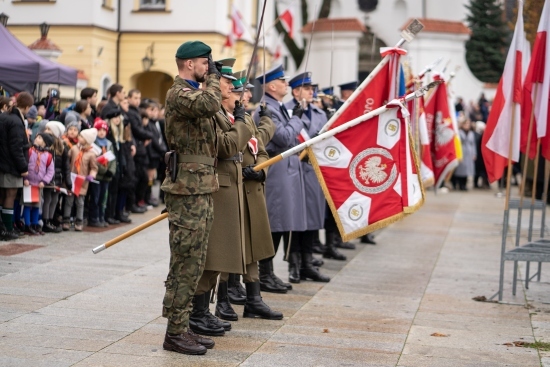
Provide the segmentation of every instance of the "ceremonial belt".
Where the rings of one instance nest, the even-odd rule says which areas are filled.
[[[178,160],[177,158],[178,163],[194,163],[203,164],[216,167],[217,163],[217,159],[215,158],[204,156],[195,155],[183,154],[179,153],[177,156]]]
[[[237,154],[229,158],[223,160],[231,161],[242,162],[243,160],[243,154],[242,152],[238,152]]]

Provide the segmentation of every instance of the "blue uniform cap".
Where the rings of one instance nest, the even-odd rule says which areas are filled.
[[[332,96],[334,93],[334,87],[327,87],[322,89],[320,94],[322,94],[326,96]]]
[[[341,91],[346,90],[350,90],[355,91],[353,90],[357,89],[357,81],[352,81],[354,82],[349,82],[338,85],[339,86]]]
[[[268,83],[274,80],[279,79],[288,79],[288,77],[284,75],[284,70],[282,65],[278,65],[273,68],[265,73],[265,83]],[[263,84],[264,80],[264,79],[263,75],[260,76],[255,79],[261,83],[259,84]]]
[[[303,85],[311,85],[312,83],[311,77],[312,73],[310,72],[305,72],[300,74],[299,74],[293,78],[289,81],[289,84],[292,89],[294,89]]]

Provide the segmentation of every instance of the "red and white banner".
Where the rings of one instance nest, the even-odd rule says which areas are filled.
[[[418,100],[419,101],[418,106],[419,110],[418,115],[418,121],[417,121],[419,133],[419,138],[420,148],[419,146],[420,169],[421,177],[424,187],[428,187],[434,184],[435,180],[433,163],[431,154],[429,134],[424,106],[424,97],[419,97]]]
[[[500,80],[494,100],[487,122],[486,129],[482,138],[482,153],[488,176],[489,182],[493,182],[501,178],[508,162],[508,157],[514,162],[519,161],[522,93],[523,83],[529,61],[530,53],[529,44],[525,38],[523,18],[523,6],[519,6],[517,20],[513,37],[507,56],[503,74]],[[512,144],[511,157],[510,154],[510,144]],[[511,125],[514,120],[514,126]]]
[[[382,114],[339,133],[308,148],[310,158],[342,236],[345,241],[355,238],[383,227],[417,210],[423,203],[424,198],[422,185],[418,172],[418,161],[411,145],[407,119],[408,111],[401,106],[395,105]]]
[[[436,189],[440,186],[447,176],[458,164],[457,149],[455,143],[455,138],[458,134],[453,125],[453,121],[450,111],[446,87],[444,83],[437,85],[425,103],[424,109],[425,111],[427,128],[433,165],[433,169]],[[436,75],[433,80],[437,80],[440,77]]]
[[[34,186],[28,185],[30,186],[24,186],[23,189],[23,202],[26,203],[39,203],[40,201],[40,189],[38,186]]]
[[[325,126],[329,126],[329,130],[382,106],[386,104],[393,99],[397,98],[400,66],[399,60],[401,55],[406,54],[406,51],[398,48],[382,48],[381,52],[384,57],[377,67],[369,75],[354,92],[327,123]]]
[[[302,129],[297,137],[297,139],[301,142],[299,143],[304,143],[306,141],[310,140],[310,136],[309,135],[305,129]]]
[[[243,17],[239,11],[233,3],[232,8],[231,16],[232,26],[232,34],[236,39],[240,39],[244,34],[246,31],[246,26],[244,22]]]
[[[86,178],[85,177],[71,172],[72,190],[73,194],[78,196],[80,193],[83,184],[86,180]]]
[[[548,110],[550,98],[550,1],[546,0],[544,5],[537,32],[532,55],[526,77],[525,78],[522,111],[521,142],[521,151],[526,154],[527,146],[529,125],[533,116],[533,128],[529,153],[529,158],[534,158],[536,154],[536,143],[537,139],[542,139],[541,152],[545,159],[550,159],[550,136],[548,133],[550,126],[550,114]]]
[[[98,157],[97,158],[97,163],[101,164],[105,166],[110,162],[116,159],[116,158],[113,152],[112,151],[108,151]]]
[[[294,18],[293,14],[289,8],[279,15],[279,19],[281,23],[286,30],[290,38],[293,38],[294,33],[293,18]]]

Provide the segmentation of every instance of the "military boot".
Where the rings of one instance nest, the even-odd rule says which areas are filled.
[[[163,345],[163,349],[179,353],[191,355],[202,355],[207,352],[207,348],[196,340],[192,338],[186,333],[178,334],[174,334],[166,333]]]
[[[298,252],[291,252],[289,256],[289,281],[292,283],[300,283],[300,253]]]
[[[275,293],[287,293],[287,288],[277,283],[275,276],[273,272],[272,264],[272,260],[268,261],[261,261],[259,264],[259,274],[261,291]]]
[[[240,275],[230,273],[228,281],[228,295],[229,301],[232,304],[240,305],[244,305],[246,300],[246,292],[240,281]]]
[[[313,246],[312,251],[313,249],[313,253],[319,254],[323,254],[325,250],[325,249],[324,245],[320,242],[319,235],[319,231],[316,231],[314,235],[313,242]]]
[[[244,306],[244,310],[243,317],[248,318],[260,318],[272,320],[282,320],[284,315],[280,312],[271,310],[270,307],[263,302],[260,291],[260,282],[254,282],[252,283],[245,283],[247,293],[246,302]]]
[[[233,309],[229,301],[228,294],[228,282],[220,282],[218,286],[217,299],[215,314],[218,317],[223,320],[234,321],[238,321],[238,316]]]
[[[330,278],[320,273],[318,269],[312,265],[312,261],[313,255],[310,253],[301,253],[301,267],[299,271],[299,275],[300,279],[305,280],[310,279],[314,281],[321,282],[329,282]]]
[[[209,306],[210,292],[206,292],[205,294],[193,297],[193,309],[189,321],[189,326],[192,331],[198,334],[212,336],[223,336],[225,332],[231,329],[231,324],[227,322],[223,322],[210,313]],[[226,329],[223,324],[227,324],[230,328]]]
[[[336,234],[336,241],[335,245],[337,248],[348,249],[354,249],[356,248],[355,244],[354,244],[350,242],[343,242],[339,232],[335,232]]]
[[[196,341],[198,344],[202,345],[208,349],[212,349],[215,345],[215,343],[212,339],[199,335],[195,333],[190,329],[186,332],[188,338]]]
[[[340,253],[335,247],[336,237],[336,233],[333,231],[328,231],[327,229],[326,234],[326,240],[325,253],[323,254],[323,258],[329,259],[333,259],[337,260],[344,261],[346,260],[346,256]]]
[[[374,241],[374,237],[372,233],[370,233],[361,237],[361,241],[359,242],[366,244],[376,245],[376,242]]]

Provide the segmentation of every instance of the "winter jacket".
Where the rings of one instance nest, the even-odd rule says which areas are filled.
[[[111,182],[112,178],[116,172],[116,168],[117,164],[116,159],[109,162],[105,165],[98,163],[98,172],[95,180],[106,182]],[[107,145],[105,146],[100,145],[97,139],[95,144],[99,146],[102,150],[102,155],[110,151],[114,154],[113,147],[112,149],[113,144],[106,138]]]
[[[28,176],[24,178],[28,180],[31,186],[38,186],[41,182],[45,185],[49,184],[54,177],[55,169],[55,165],[53,159],[53,155],[48,151],[35,147],[29,148],[29,155]]]
[[[154,138],[154,136],[147,128],[143,126],[141,116],[138,108],[130,105],[127,115],[132,130],[132,134],[137,143],[139,141],[149,140]]]
[[[166,152],[166,145],[160,131],[156,126],[157,122],[151,119],[149,123],[145,128],[153,135],[153,139],[151,139],[151,143],[146,147],[148,156],[151,162],[155,161],[159,161],[163,157]]]
[[[77,171],[75,164],[75,162],[81,150],[81,145],[76,145],[71,148],[69,154],[71,165],[71,172],[81,176],[85,177],[89,175],[96,177],[98,172],[97,157],[95,153],[91,147],[86,148],[83,153],[80,171]],[[80,196],[86,195],[89,182],[86,181],[82,184],[80,192]]]
[[[121,161],[124,161],[126,163],[121,167],[120,174],[119,189],[122,189],[131,191],[135,190],[136,179],[135,172],[136,172],[135,163],[131,154],[131,146],[134,145],[133,142],[124,142],[121,146]]]
[[[10,113],[0,114],[0,172],[10,174],[19,177],[24,173],[28,171],[28,157],[29,143],[25,128],[23,117],[16,107]]]
[[[51,184],[60,187],[64,187],[72,190],[72,183],[70,174],[71,170],[69,155],[70,148],[64,143],[64,148],[61,155],[56,154],[54,150],[53,152],[52,150],[55,167],[55,172],[53,180],[52,179]]]
[[[115,155],[116,159],[116,168],[115,177],[120,178],[122,173],[126,168],[127,161],[125,156],[122,151],[124,143],[118,143],[112,133],[112,129],[110,129],[107,135],[107,139],[111,142],[112,146],[112,150]]]

